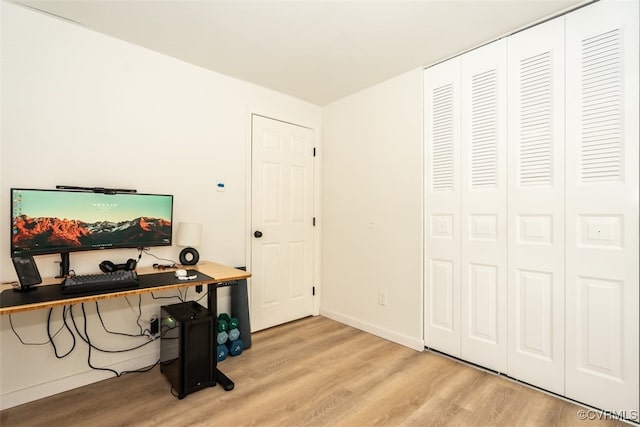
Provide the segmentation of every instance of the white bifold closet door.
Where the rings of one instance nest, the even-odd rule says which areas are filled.
[[[425,175],[425,213],[426,217],[425,238],[425,275],[426,279],[425,298],[425,346],[459,357],[461,342],[460,335],[460,252],[461,248],[460,231],[460,58],[455,58],[425,70],[424,87],[425,113],[425,164],[427,168]]]
[[[425,70],[425,162],[427,169],[425,176],[425,207],[427,221],[425,241],[426,277],[425,308],[425,345],[503,373],[507,367],[507,265],[506,248],[507,244],[506,95],[506,41],[500,40]]]
[[[425,345],[584,403],[636,420],[640,410],[639,169],[639,42],[639,1],[602,0],[425,70]]]
[[[514,35],[508,38],[509,133],[508,166],[509,185],[508,202],[508,333],[509,337],[508,366],[509,375],[559,394],[564,394],[564,148],[564,17],[560,17]]]
[[[461,56],[461,274],[461,358],[500,372],[505,372],[507,367],[507,146],[507,115],[506,40],[502,39],[472,51]]]
[[[638,240],[639,232],[638,139],[638,74],[638,1],[603,1],[568,14],[566,18],[566,86],[567,94],[566,115],[567,125],[566,179],[566,396],[608,410],[639,410],[639,305]]]

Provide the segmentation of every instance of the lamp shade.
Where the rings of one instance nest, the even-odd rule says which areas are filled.
[[[200,246],[201,242],[202,224],[194,223],[183,223],[179,223],[178,228],[177,245],[184,247],[193,247]]]

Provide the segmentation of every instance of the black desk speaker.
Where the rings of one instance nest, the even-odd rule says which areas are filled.
[[[178,398],[182,399],[188,394],[203,388],[216,385],[215,377],[216,361],[212,340],[214,333],[214,316],[205,308],[196,302],[191,301],[161,307],[161,352],[160,363],[161,369],[173,387]]]

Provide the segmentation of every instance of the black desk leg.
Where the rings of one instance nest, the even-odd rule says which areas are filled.
[[[232,391],[235,385],[234,382],[218,369],[216,367],[216,382],[222,386],[225,391]]]
[[[217,284],[208,284],[207,306],[214,319],[214,325],[217,325]],[[214,356],[213,361],[213,367],[215,378],[215,382],[221,385],[226,392],[234,389],[234,382],[217,368],[217,356]],[[216,332],[217,328],[214,326],[212,341],[212,345],[217,342]]]

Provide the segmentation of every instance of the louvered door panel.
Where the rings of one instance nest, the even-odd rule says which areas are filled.
[[[509,375],[559,394],[564,393],[564,114],[564,17],[560,17],[508,38],[509,112],[509,128],[508,261],[508,326],[509,334],[508,371]]]
[[[498,173],[497,160],[498,130],[497,105],[498,99],[497,70],[490,69],[471,76],[470,98],[471,104],[470,114],[471,118],[470,141],[471,154],[470,159],[470,169],[471,187],[475,190],[485,189],[493,190],[497,189],[497,177]]]
[[[638,1],[608,2],[603,1],[567,15],[566,65],[567,69],[566,255],[566,396],[607,410],[635,412],[636,417],[640,408],[639,383],[639,349],[638,198],[638,113],[638,15]]]
[[[623,92],[622,72],[623,66],[621,29],[616,28],[601,34],[596,34],[582,40],[580,48],[582,85],[581,90],[582,101],[581,112],[580,152],[579,156],[580,180],[586,182],[620,181],[623,177],[622,127],[623,113]]]
[[[424,81],[425,117],[425,164],[427,168],[425,175],[425,213],[426,217],[425,232],[425,346],[456,356],[460,357],[460,62],[457,58],[425,70]]]
[[[506,261],[507,229],[506,220],[507,207],[506,82],[506,40],[500,40],[461,56],[462,108],[461,159],[461,319],[462,323],[461,354],[464,359],[505,373],[507,364],[506,289],[507,268]]]

